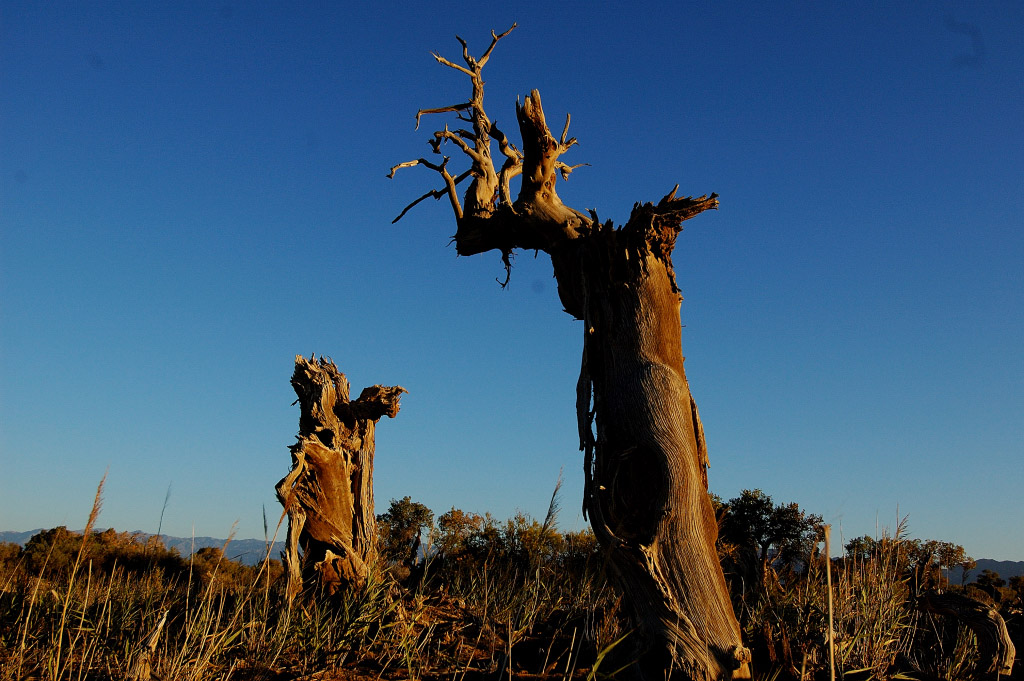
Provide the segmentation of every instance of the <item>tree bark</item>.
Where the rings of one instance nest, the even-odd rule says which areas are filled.
[[[544,250],[551,257],[562,303],[568,313],[584,322],[584,347],[577,393],[577,412],[586,479],[584,509],[607,556],[611,572],[623,592],[643,644],[637,671],[641,677],[693,679],[749,678],[749,651],[744,647],[716,552],[717,526],[707,488],[707,454],[700,420],[686,380],[681,346],[680,297],[670,257],[683,221],[719,204],[716,196],[676,198],[674,190],[657,204],[636,204],[628,223],[620,229],[564,205],[554,190],[558,174],[565,180],[577,166],[568,166],[558,158],[577,143],[568,137],[569,117],[559,139],[550,133],[536,89],[516,106],[523,148],[520,152],[484,113],[481,71],[496,44],[508,32],[493,34],[491,45],[480,59],[472,58],[462,38],[464,67],[435,55],[439,62],[470,76],[473,86],[471,101],[416,114],[454,112],[474,129],[434,132],[434,150],[451,141],[471,159],[471,169],[455,177],[448,171],[448,158],[438,165],[419,158],[391,169],[423,165],[441,174],[446,187],[425,194],[408,206],[396,220],[425,198],[448,196],[456,215],[455,245],[460,256],[499,250],[508,272],[513,248]],[[506,161],[496,171],[490,152],[490,140],[496,140]],[[521,175],[521,188],[514,203],[508,189],[509,179]],[[460,203],[455,186],[466,177],[474,178]]]
[[[288,579],[287,596],[290,602],[303,589],[321,589],[329,596],[344,588],[361,585],[376,554],[376,535],[373,494],[373,470],[376,422],[385,415],[392,418],[398,414],[403,388],[376,385],[364,389],[357,400],[349,401],[349,382],[330,359],[296,356],[294,373],[291,380],[300,408],[299,431],[296,444],[290,446],[292,469],[276,486],[277,497],[287,512],[289,521],[284,560]]]
[[[641,207],[622,230],[605,230],[584,241],[582,254],[572,272],[583,273],[584,352],[578,391],[578,412],[586,475],[584,508],[632,611],[632,616],[650,647],[643,660],[644,675],[653,679],[677,668],[685,678],[719,678],[737,673],[748,661],[716,551],[717,525],[707,487],[707,454],[699,415],[685,376],[680,338],[680,301],[668,255],[659,249],[676,236],[649,229],[652,207]],[[596,435],[589,421],[596,421]]]

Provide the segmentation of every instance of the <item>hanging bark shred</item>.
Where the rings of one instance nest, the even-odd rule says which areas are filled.
[[[288,579],[287,594],[290,602],[303,589],[322,589],[327,595],[363,583],[375,554],[376,536],[372,479],[376,422],[385,415],[392,418],[398,414],[403,388],[376,385],[364,389],[357,400],[349,400],[350,383],[332,361],[315,355],[308,360],[297,355],[291,383],[297,395],[300,412],[298,440],[291,448],[292,470],[276,485],[277,497],[287,512],[289,521],[284,560]]]
[[[923,611],[935,613],[951,617],[960,621],[975,633],[978,644],[979,661],[975,673],[975,678],[990,678],[994,675],[1011,675],[1015,657],[1015,648],[1009,634],[1004,620],[996,608],[964,595],[931,591],[920,596],[917,601],[918,608]]]
[[[718,205],[717,196],[676,197],[674,189],[658,203],[636,204],[627,223],[620,228],[564,205],[555,190],[558,175],[565,181],[579,165],[569,166],[559,158],[577,143],[568,136],[569,116],[558,139],[549,131],[538,91],[532,91],[516,108],[523,149],[517,148],[484,112],[482,71],[497,43],[516,27],[499,34],[492,32],[492,42],[481,58],[474,58],[461,38],[464,66],[434,54],[436,61],[469,76],[473,87],[469,101],[417,112],[417,127],[424,114],[453,113],[473,128],[435,131],[431,144],[436,155],[449,142],[470,158],[471,169],[453,176],[447,155],[437,164],[421,158],[392,167],[389,178],[400,168],[422,165],[440,174],[445,186],[425,194],[405,208],[396,221],[422,200],[447,196],[455,213],[457,229],[454,240],[460,256],[498,250],[508,271],[513,249],[543,250],[551,257],[561,302],[568,313],[583,322],[583,355],[577,389],[577,412],[585,475],[584,509],[605,552],[613,576],[625,596],[644,647],[635,670],[644,678],[694,679],[749,678],[749,652],[744,646],[715,548],[717,528],[707,487],[707,455],[701,423],[685,377],[681,345],[680,302],[671,257],[683,221]],[[509,180],[521,176],[518,198],[511,199]],[[491,152],[492,139],[505,159],[498,169]],[[472,180],[460,201],[456,186],[470,176]]]

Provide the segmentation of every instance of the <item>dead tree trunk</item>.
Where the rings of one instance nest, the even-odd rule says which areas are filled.
[[[291,380],[300,408],[299,431],[296,444],[291,446],[292,469],[276,486],[277,497],[287,512],[289,521],[284,559],[288,580],[287,595],[290,602],[303,588],[321,589],[328,594],[363,583],[376,552],[376,536],[372,479],[376,422],[385,415],[393,418],[398,412],[402,388],[376,385],[364,389],[357,400],[349,401],[349,382],[330,359],[296,356],[294,373]]]
[[[577,142],[568,138],[569,117],[559,139],[554,138],[546,123],[539,93],[534,90],[516,110],[523,144],[521,151],[491,122],[483,108],[483,70],[496,43],[509,32],[493,34],[490,46],[479,59],[471,56],[462,38],[464,67],[435,54],[437,61],[470,77],[473,92],[468,102],[417,112],[417,125],[422,115],[453,112],[473,130],[439,130],[430,139],[435,154],[449,141],[470,157],[471,168],[455,176],[448,169],[449,157],[436,164],[421,158],[393,167],[389,176],[399,169],[421,164],[441,174],[445,187],[424,194],[402,211],[396,221],[422,199],[448,197],[458,222],[455,243],[460,256],[499,250],[508,273],[514,248],[543,250],[551,256],[562,304],[568,313],[584,322],[584,345],[577,404],[586,479],[584,506],[646,646],[636,671],[647,678],[749,678],[749,652],[744,648],[715,548],[717,529],[707,488],[707,457],[701,424],[684,374],[680,335],[680,297],[670,257],[683,221],[719,204],[716,196],[677,198],[674,190],[657,204],[637,204],[627,224],[620,229],[564,205],[555,191],[556,173],[566,180],[574,168],[558,158]],[[504,160],[497,169],[491,155],[491,139],[497,141]],[[511,199],[510,180],[522,176],[517,200]],[[470,176],[472,180],[461,202],[456,186]]]

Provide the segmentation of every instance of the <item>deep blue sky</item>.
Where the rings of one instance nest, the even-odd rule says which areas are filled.
[[[0,11],[0,530],[84,524],[96,484],[109,467],[102,525],[155,532],[168,485],[172,486],[163,531],[179,534],[262,536],[262,507],[277,522],[273,484],[286,472],[298,417],[288,382],[295,353],[332,355],[357,390],[374,382],[407,387],[400,416],[378,426],[377,505],[408,494],[441,513],[453,506],[506,518],[518,509],[540,517],[564,467],[563,527],[579,524],[582,475],[573,411],[582,329],[559,309],[548,260],[521,253],[507,291],[494,282],[503,273],[497,254],[458,259],[448,242],[455,225],[445,202],[421,204],[396,226],[390,222],[406,203],[438,184],[430,172],[412,168],[387,181],[389,166],[427,153],[426,138],[441,116],[412,129],[415,110],[463,101],[468,93],[465,77],[432,61],[430,50],[458,58],[457,32],[480,54],[494,29],[520,26],[498,46],[486,71],[488,113],[512,132],[515,96],[539,87],[552,125],[570,111],[579,145],[566,160],[590,163],[559,189],[566,203],[622,222],[635,201],[657,200],[677,183],[684,194],[720,193],[722,209],[690,221],[676,248],[687,372],[707,430],[713,491],[727,498],[754,486],[826,517],[848,538],[890,527],[907,514],[913,536],[956,541],[977,557],[1024,560],[1024,435],[1024,3],[909,2],[649,3],[643,11],[620,4],[556,2],[514,11],[476,3],[304,3],[5,3]]]

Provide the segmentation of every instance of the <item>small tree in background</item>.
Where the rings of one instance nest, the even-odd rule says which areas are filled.
[[[453,507],[438,518],[437,550],[445,560],[457,561],[468,551],[471,538],[483,529],[487,519],[483,516],[473,513],[469,513]]]
[[[1006,581],[1000,577],[999,573],[985,568],[978,577],[976,583],[979,587],[987,590],[1002,587],[1006,585]]]
[[[431,530],[433,526],[433,512],[423,504],[412,501],[410,496],[405,496],[400,500],[392,499],[386,512],[376,517],[382,552],[386,559],[412,567],[418,562],[422,534]]]
[[[742,491],[741,495],[726,502],[721,509],[721,541],[737,548],[734,554],[745,577],[757,584],[764,584],[774,563],[793,565],[806,560],[811,553],[820,531],[822,520],[820,516],[804,512],[797,503],[775,504],[771,496],[758,489]]]
[[[1007,580],[1001,577],[998,572],[984,568],[979,575],[976,581],[972,586],[989,596],[994,603],[999,604],[1009,603],[1015,600],[1016,593],[1012,585],[1008,586]]]
[[[81,535],[70,531],[64,526],[60,526],[40,532],[30,538],[25,546],[23,554],[25,558],[27,568],[31,574],[39,574],[43,572],[44,564],[48,573],[62,575],[69,571],[81,544]]]
[[[971,564],[976,565],[971,557],[967,555],[963,546],[950,542],[935,540],[909,540],[907,544],[909,557],[914,573],[914,584],[918,591],[930,588],[943,587],[948,586],[948,579],[944,572],[955,567],[964,567]]]
[[[0,569],[7,570],[13,570],[14,566],[20,563],[23,559],[23,550],[21,546],[12,542],[0,542]]]
[[[961,569],[961,586],[965,587],[969,579],[970,572],[977,567],[977,561],[968,555],[959,566]]]
[[[1008,581],[1008,586],[1014,593],[1014,602],[1019,606],[1024,604],[1024,575],[1018,575],[1010,578]]]
[[[855,538],[846,543],[845,547],[846,557],[851,560],[860,560],[858,561],[870,560],[876,552],[878,547],[878,542],[873,538],[868,535]]]

